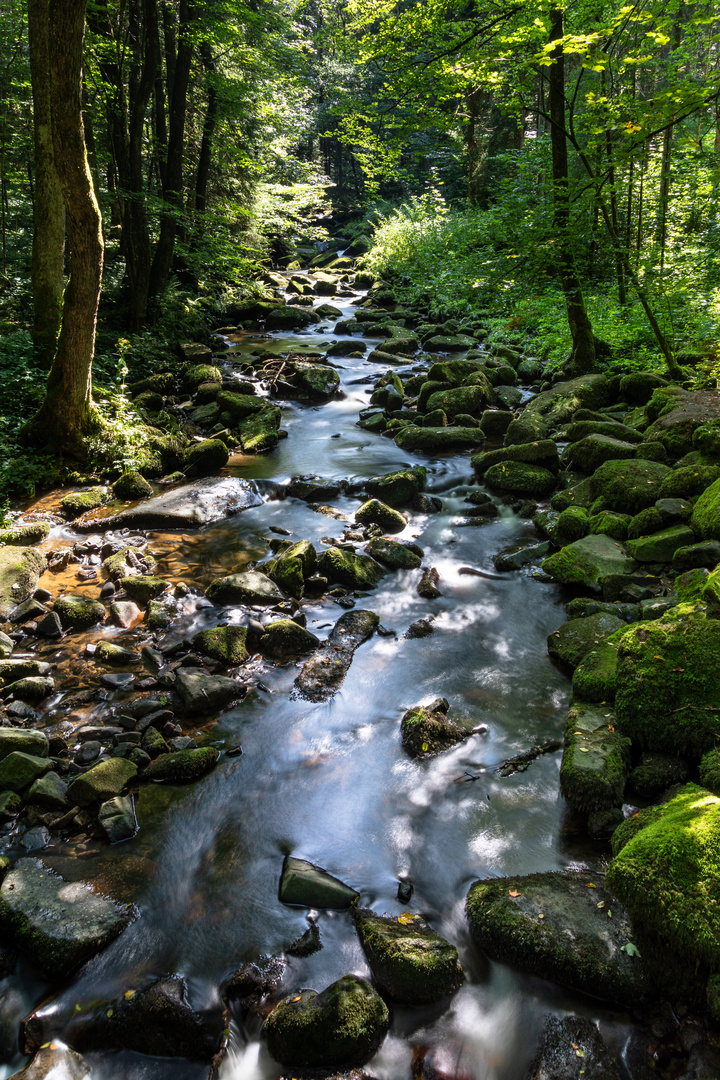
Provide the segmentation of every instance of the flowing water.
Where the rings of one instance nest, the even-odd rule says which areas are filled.
[[[409,1080],[412,1046],[434,1046],[447,1073],[470,1080],[522,1080],[548,1010],[592,1012],[592,1005],[537,980],[483,960],[470,942],[463,911],[468,885],[480,877],[598,864],[596,854],[578,846],[566,824],[558,787],[559,753],[538,757],[525,772],[502,778],[496,765],[535,744],[562,737],[570,685],[547,658],[545,639],[565,618],[558,588],[521,572],[497,576],[490,557],[505,545],[532,534],[531,527],[508,511],[482,528],[463,525],[463,500],[473,480],[468,454],[415,459],[390,440],[355,426],[379,369],[363,359],[335,359],[346,396],[317,407],[285,402],[282,426],[290,433],[269,456],[231,458],[227,471],[251,479],[282,482],[299,473],[358,480],[418,462],[429,466],[428,490],[442,497],[443,511],[430,516],[412,512],[404,535],[425,548],[424,564],[438,569],[443,597],[424,601],[415,592],[419,571],[391,573],[357,606],[373,609],[392,636],[377,635],[359,648],[340,692],[320,705],[293,697],[294,664],[251,669],[246,699],[199,735],[222,750],[242,744],[242,756],[223,759],[212,774],[190,788],[141,787],[137,803],[138,837],[109,849],[91,841],[72,849],[50,846],[42,856],[66,877],[87,878],[122,900],[136,902],[141,917],[45,1008],[59,1026],[78,1004],[120,994],[163,972],[184,974],[196,1009],[219,1004],[218,986],[243,962],[279,952],[307,929],[306,910],[282,906],[276,896],[283,857],[289,853],[316,862],[360,892],[362,905],[396,915],[404,909],[396,897],[399,878],[415,888],[408,909],[418,912],[459,948],[467,982],[443,1009],[394,1009],[391,1033],[367,1071],[383,1080]],[[323,538],[341,536],[344,522],[318,514],[298,499],[279,500],[270,491],[263,504],[191,534],[149,534],[148,550],[158,555],[158,573],[199,586],[266,551],[269,526],[279,526],[323,549]],[[321,989],[349,971],[370,977],[348,912],[315,912],[324,948],[307,959],[288,959],[283,987]],[[409,759],[400,746],[400,719],[407,708],[440,697],[449,699],[452,717],[481,731],[453,750],[421,763]],[[99,1079],[207,1077],[207,1067],[110,1053],[87,1055]],[[221,1069],[222,1080],[269,1080],[280,1073],[261,1046],[258,1024],[232,1030],[230,1051]],[[193,589],[171,634],[187,635],[232,618]],[[324,638],[343,610],[330,597],[303,604],[309,629]],[[334,320],[301,334],[277,336],[272,346],[326,346]],[[624,1017],[602,1010],[603,1034],[616,1049],[624,1036]],[[73,657],[48,644],[42,657],[59,659],[58,679],[79,669],[78,646]],[[419,640],[403,636],[412,621],[433,615],[434,634]],[[118,641],[136,648],[150,637],[140,627],[116,632]],[[250,336],[235,342],[226,363],[260,344]],[[332,504],[351,519],[358,500],[339,498]],[[50,544],[77,538],[70,526],[56,528]],[[462,575],[463,566],[483,570],[495,577]],[[89,706],[82,718],[100,714],[107,704]]]

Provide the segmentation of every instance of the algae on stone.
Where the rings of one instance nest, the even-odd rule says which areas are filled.
[[[614,713],[607,706],[576,703],[571,706],[566,722],[565,743],[560,775],[560,792],[574,808],[585,813],[605,810],[622,805],[623,793],[630,762],[630,741],[616,730]]]

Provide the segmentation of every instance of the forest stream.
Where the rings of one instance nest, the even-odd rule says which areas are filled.
[[[160,577],[189,586],[169,629],[150,635],[141,620],[126,630],[107,624],[34,646],[32,655],[53,665],[57,692],[42,705],[42,721],[73,744],[72,730],[111,722],[148,672],[131,666],[104,675],[101,697],[67,712],[65,686],[97,685],[101,672],[92,668],[92,647],[104,638],[139,653],[145,644],[172,654],[172,645],[205,629],[241,620],[238,608],[213,606],[203,593],[212,579],[265,557],[272,536],[309,540],[319,552],[346,532],[359,501],[347,493],[331,500],[333,517],[281,492],[292,476],[356,482],[420,463],[428,466],[427,493],[442,500],[439,513],[408,512],[406,530],[393,538],[421,545],[424,566],[437,568],[441,596],[425,600],[416,593],[421,569],[388,572],[376,589],[357,598],[354,606],[378,613],[380,630],[358,648],[340,690],[324,702],[307,701],[292,685],[304,661],[274,664],[257,655],[238,671],[247,696],[218,717],[183,720],[184,734],[221,751],[216,769],[192,785],[143,784],[134,795],[138,834],[120,844],[42,836],[30,841],[6,825],[7,853],[38,856],[67,880],[85,880],[138,915],[118,938],[76,972],[58,993],[24,960],[3,985],[17,1017],[38,1007],[43,1037],[62,1040],[75,1014],[132,992],[164,974],[185,977],[190,1004],[202,1015],[222,1012],[220,987],[241,964],[279,955],[315,923],[323,948],[304,958],[284,955],[282,994],[310,986],[319,991],[348,972],[371,978],[349,911],[315,910],[280,903],[277,892],[284,858],[289,855],[317,864],[359,893],[361,906],[382,914],[419,913],[458,950],[465,978],[458,992],[435,1005],[392,1007],[390,1031],[366,1071],[380,1080],[404,1080],[414,1075],[475,1080],[516,1080],[526,1074],[548,1013],[570,1012],[598,1020],[604,1040],[618,1060],[633,1031],[627,1013],[484,959],[470,938],[463,906],[474,879],[570,868],[601,869],[608,851],[574,829],[558,787],[560,748],[571,686],[547,655],[546,638],[565,619],[560,587],[532,569],[498,574],[491,557],[512,542],[536,538],[531,524],[500,503],[500,516],[479,526],[468,512],[467,494],[477,488],[466,452],[424,459],[404,452],[392,441],[355,425],[381,369],[362,358],[333,357],[343,392],[321,405],[282,402],[285,437],[270,455],[232,455],[223,473],[257,485],[258,504],[192,531],[144,533]],[[446,697],[452,718],[474,733],[445,753],[413,761],[401,747],[400,721],[406,709]],[[207,1078],[208,1063],[147,1057],[127,1050],[89,1050],[83,1054],[97,1080]],[[261,1016],[231,1015],[227,1051],[217,1074],[224,1080],[269,1080],[280,1073],[260,1038]],[[300,603],[309,630],[324,640],[351,600],[326,595]],[[39,587],[97,598],[105,581],[99,575],[78,585],[76,563],[61,572],[46,571]],[[233,334],[218,363],[226,379],[237,373],[237,360],[268,343],[269,335]],[[273,349],[325,349],[334,318],[300,333],[274,335]],[[44,550],[81,542],[89,533],[55,524]],[[501,764],[549,741],[551,749],[513,772]],[[55,509],[63,492],[53,493],[26,507],[26,512]],[[333,300],[348,318],[363,295],[357,293]],[[431,620],[427,637],[407,636],[417,620]],[[410,899],[397,899],[400,884],[413,886]],[[19,1055],[1,1074],[7,1078],[21,1065]]]

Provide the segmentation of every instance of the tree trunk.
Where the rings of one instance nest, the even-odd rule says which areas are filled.
[[[195,199],[195,208],[198,215],[204,214],[207,208],[207,191],[212,155],[213,141],[218,111],[218,98],[215,80],[216,65],[209,42],[203,42],[200,48],[200,55],[206,75],[208,102],[204,120],[201,145],[196,178]],[[200,232],[203,224],[200,223]]]
[[[197,7],[193,0],[180,0],[178,48],[172,81],[172,94],[170,108],[167,155],[163,196],[168,208],[162,216],[159,236],[150,272],[149,298],[154,298],[165,288],[171,269],[178,227],[178,221],[183,209],[183,166],[184,138],[188,87],[193,47],[192,34],[194,21],[197,17]]]
[[[553,62],[549,68],[549,93],[553,179],[554,219],[559,272],[567,310],[568,321],[573,344],[570,368],[576,375],[593,371],[596,357],[595,339],[585,303],[572,249],[570,233],[570,214],[567,147],[565,121],[565,91],[563,39],[563,11],[554,6],[550,13],[550,42],[557,42],[551,54]]]
[[[33,303],[33,340],[35,357],[42,367],[50,369],[60,327],[64,281],[65,210],[60,182],[56,171],[52,138],[51,100],[52,96],[49,66],[50,17],[48,0],[28,0],[28,30],[33,106],[35,181],[33,208],[32,279]]]
[[[30,428],[55,452],[83,458],[87,453],[87,437],[99,424],[91,399],[91,373],[103,261],[102,221],[88,163],[81,111],[81,82],[86,0],[50,0],[50,22],[53,32],[50,42],[49,61],[52,95],[52,132],[56,166],[64,198],[71,255],[69,280],[64,296],[61,329],[43,403]]]

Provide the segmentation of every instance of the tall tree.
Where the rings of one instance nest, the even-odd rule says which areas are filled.
[[[64,295],[61,328],[43,402],[31,426],[32,433],[56,452],[82,458],[87,454],[87,437],[97,426],[98,422],[91,395],[91,373],[103,263],[102,219],[87,158],[81,106],[82,71],[86,0],[49,0],[49,17],[53,32],[50,39],[49,65],[52,100],[52,133],[56,167],[64,199],[70,249],[70,276]]]
[[[64,280],[65,215],[63,196],[55,164],[52,133],[52,88],[49,65],[50,21],[48,0],[28,0],[28,29],[32,92],[35,178],[33,212],[32,277],[33,307],[33,343],[36,357],[41,366],[50,369],[60,328]]]

